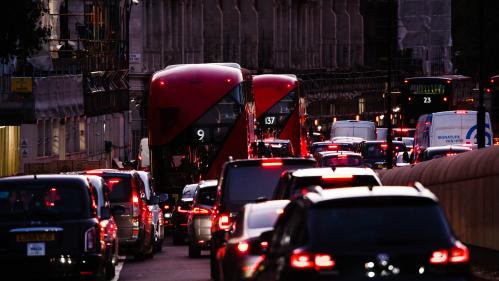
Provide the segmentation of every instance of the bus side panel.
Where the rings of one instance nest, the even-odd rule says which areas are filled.
[[[300,136],[301,138],[300,132],[301,134],[298,112],[298,110],[295,110],[288,119],[285,126],[279,136],[278,135],[279,139],[288,139],[290,140],[293,147],[293,150],[296,156],[301,155],[303,155],[301,150],[300,143]]]

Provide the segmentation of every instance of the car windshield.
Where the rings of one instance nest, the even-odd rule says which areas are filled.
[[[406,200],[399,198],[384,198],[374,199],[369,200],[343,200],[336,204],[322,205],[312,208],[309,217],[308,225],[313,243],[319,245],[326,245],[330,247],[346,249],[373,247],[378,247],[424,243],[444,243],[449,236],[450,232],[442,211],[435,203],[421,200]]]
[[[278,209],[267,208],[263,209],[259,209],[253,210],[248,214],[248,228],[251,229],[268,228],[273,226],[280,213]]]
[[[216,196],[216,192],[217,188],[218,187],[214,186],[213,187],[203,188],[199,190],[196,196],[197,203],[199,204],[213,206],[215,202]]]
[[[103,176],[104,180],[105,179],[110,190],[109,198],[110,202],[127,202],[131,201],[132,193],[132,188],[129,176],[120,176],[122,177],[114,176]]]
[[[336,155],[328,157],[324,157],[322,161],[322,166],[327,167],[355,167],[362,166],[363,164],[362,158],[358,156]]]
[[[0,184],[0,220],[21,219],[33,220],[42,219],[69,219],[88,218],[90,214],[89,196],[83,187],[78,186],[79,183],[71,183],[67,182],[61,183],[54,181],[54,184],[26,184],[6,183]]]
[[[285,170],[292,169],[309,168],[313,166],[313,161],[308,165],[304,163],[291,165],[291,164],[279,166],[270,166],[264,167],[260,166],[247,166],[231,167],[228,171],[224,187],[225,191],[224,198],[230,203],[228,204],[237,207],[241,206],[246,203],[255,201],[259,197],[272,198],[273,194],[281,173]]]

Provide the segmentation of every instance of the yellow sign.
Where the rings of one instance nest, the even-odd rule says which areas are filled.
[[[11,88],[12,92],[17,93],[32,93],[32,78],[30,77],[12,77],[11,80]]]

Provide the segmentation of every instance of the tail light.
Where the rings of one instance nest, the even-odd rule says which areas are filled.
[[[325,270],[332,269],[336,264],[334,260],[331,255],[325,254],[315,254],[304,252],[294,252],[290,258],[290,264],[292,268],[299,269],[306,269]]]
[[[283,165],[282,161],[269,161],[267,162],[262,162],[261,165],[263,167],[279,167]]]
[[[197,215],[207,215],[211,214],[211,211],[208,209],[200,207],[195,207],[191,212],[192,214]]]
[[[139,199],[136,193],[133,193],[131,202],[132,204],[132,238],[138,238],[139,232],[139,218],[140,212]]]
[[[247,253],[249,249],[249,244],[246,242],[239,242],[236,248],[237,248],[237,251],[242,254]]]
[[[330,150],[338,150],[338,145],[329,145],[328,148]]]
[[[447,264],[449,263],[454,264],[465,263],[469,262],[469,251],[467,247],[463,244],[461,242],[457,241],[453,247],[449,250],[445,249],[437,250],[432,252],[429,263],[434,264]]]
[[[221,214],[218,219],[218,225],[220,230],[226,230],[226,231],[230,229],[231,225],[231,220],[228,214]]]
[[[324,180],[339,180],[337,181],[346,180],[351,180],[353,179],[353,175],[323,175],[321,178]]]
[[[178,213],[187,213],[190,211],[186,208],[182,208],[182,206],[178,206],[177,209]]]
[[[95,252],[97,249],[97,230],[95,227],[91,227],[86,231],[84,236],[85,246],[85,252]]]

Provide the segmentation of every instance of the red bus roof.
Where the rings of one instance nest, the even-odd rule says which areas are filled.
[[[176,65],[157,72],[152,77],[150,86],[148,118],[149,128],[149,143],[152,145],[166,144],[201,116],[231,90],[237,85],[246,80],[252,79],[247,70],[228,65],[214,64],[186,64],[184,65]]]
[[[293,75],[277,74],[266,74],[262,75],[257,75],[253,77],[253,83],[255,99],[256,118],[260,117],[274,105],[299,85],[297,77]]]

